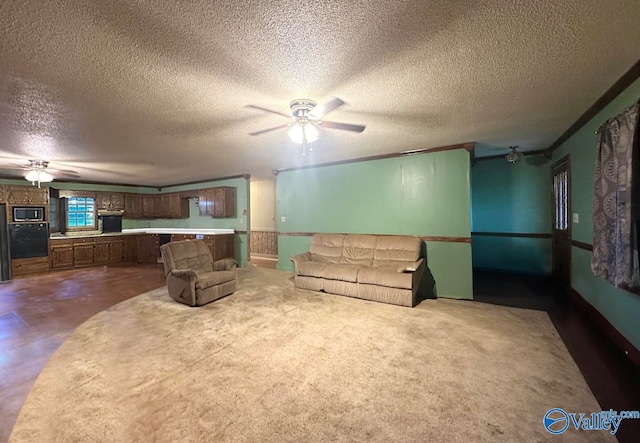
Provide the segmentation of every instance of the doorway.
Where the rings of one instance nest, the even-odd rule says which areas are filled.
[[[552,273],[557,282],[567,289],[571,287],[571,192],[570,167],[570,161],[569,154],[552,165],[551,169],[552,189]]]
[[[277,245],[276,214],[275,179],[271,177],[258,179],[251,178],[250,186],[250,209],[251,215],[250,238],[249,242],[250,246],[250,265],[271,268],[276,268],[278,255]]]

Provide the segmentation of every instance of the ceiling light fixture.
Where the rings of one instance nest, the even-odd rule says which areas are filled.
[[[51,174],[45,171],[46,167],[47,169],[48,162],[44,161],[36,160],[30,160],[30,166],[31,170],[25,175],[25,180],[32,182],[33,186],[37,183],[38,189],[42,183],[52,182],[54,178]]]
[[[516,150],[519,146],[511,146],[510,148],[511,150],[505,157],[508,162],[514,164],[512,163],[516,163],[521,160],[523,155],[521,152],[517,152]]]

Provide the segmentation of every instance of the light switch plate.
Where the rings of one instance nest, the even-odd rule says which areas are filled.
[[[573,223],[577,224],[578,222],[579,224],[579,214],[577,213],[573,213]]]
[[[281,222],[286,222],[286,217],[284,216],[283,215],[280,219]]]

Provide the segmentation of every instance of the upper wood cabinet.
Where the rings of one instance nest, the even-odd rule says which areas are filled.
[[[98,192],[96,194],[96,208],[99,210],[121,210],[125,209],[125,198],[124,193]]]
[[[142,218],[189,218],[189,205],[187,199],[182,199],[179,193],[168,194],[144,195],[142,197]]]
[[[187,199],[181,198],[180,194],[176,193],[170,194],[161,194],[161,206],[162,208],[161,213],[163,218],[189,218],[189,203]]]
[[[142,218],[156,218],[158,212],[156,209],[156,203],[157,199],[155,195],[142,195]]]
[[[203,189],[199,191],[199,212],[201,216],[210,216],[216,218],[228,218],[236,216],[236,187],[217,187],[213,188]]]
[[[15,205],[48,205],[49,188],[45,187],[39,188],[32,186],[6,185],[4,188],[5,199],[7,203]]]
[[[124,194],[124,210],[123,217],[128,218],[141,218],[143,213],[142,195],[136,194]]]

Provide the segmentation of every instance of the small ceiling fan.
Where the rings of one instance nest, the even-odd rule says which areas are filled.
[[[270,128],[248,133],[252,136],[261,135],[273,131],[289,127],[289,136],[291,140],[302,145],[303,149],[302,155],[306,155],[308,144],[312,143],[318,139],[318,127],[343,130],[361,133],[365,130],[365,125],[360,125],[328,121],[321,118],[328,114],[346,103],[335,96],[333,99],[323,105],[318,106],[315,101],[308,99],[299,99],[293,100],[290,104],[291,116],[285,113],[254,105],[246,105],[245,108],[254,109],[279,115],[289,119],[288,123]]]
[[[51,168],[49,168],[49,162],[42,160],[33,160],[29,159],[27,164],[22,164],[10,163],[13,168],[4,169],[1,171],[7,171],[20,170],[27,171],[23,178],[39,186],[42,183],[50,182],[57,178],[65,177],[68,178],[78,178],[79,176],[77,172],[72,170],[66,170]]]

